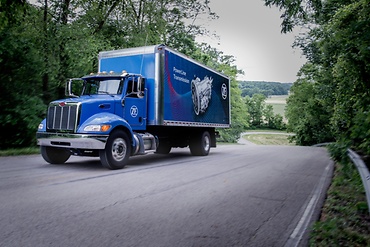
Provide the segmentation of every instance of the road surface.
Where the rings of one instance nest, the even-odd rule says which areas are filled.
[[[0,246],[181,246],[287,246],[304,245],[307,235],[307,226],[317,213],[332,171],[332,163],[325,149],[315,147],[225,145],[221,145],[205,157],[192,157],[188,149],[174,149],[170,155],[159,155],[153,154],[131,158],[126,169],[111,171],[102,167],[96,158],[73,157],[64,165],[49,165],[38,155],[10,157],[0,157],[0,225],[1,231]]]

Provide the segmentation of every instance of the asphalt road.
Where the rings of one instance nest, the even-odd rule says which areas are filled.
[[[181,246],[288,246],[305,245],[309,222],[316,217],[325,191],[332,174],[332,164],[325,148],[280,146],[222,145],[215,149],[207,157],[192,157],[188,149],[174,149],[170,155],[159,155],[153,154],[131,158],[129,165],[125,169],[113,171],[107,170],[101,166],[97,158],[72,157],[65,165],[49,165],[38,155],[11,157],[0,157],[0,246]]]

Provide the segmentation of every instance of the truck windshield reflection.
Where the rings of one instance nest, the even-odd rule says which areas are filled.
[[[107,80],[102,79],[100,80],[95,79],[91,80],[87,80],[85,81],[83,90],[82,95],[86,95],[105,94],[110,94],[108,95],[115,94],[121,94],[122,90],[122,81],[119,79],[105,79]]]

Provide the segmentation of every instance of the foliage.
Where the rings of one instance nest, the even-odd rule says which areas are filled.
[[[288,101],[288,118],[290,127],[297,133],[296,138],[299,143],[306,145],[332,139],[340,143],[348,143],[351,147],[361,151],[366,155],[370,154],[370,73],[370,6],[368,0],[348,0],[344,1],[330,0],[326,1],[312,0],[297,0],[293,1],[271,0],[265,0],[266,5],[270,6],[274,5],[279,7],[284,13],[282,32],[288,31],[298,25],[308,30],[296,40],[295,45],[301,48],[308,60],[307,64],[301,69],[300,77],[293,89],[294,93]]]
[[[270,7],[273,6],[277,6],[283,13],[281,14],[282,22],[282,27],[281,31],[284,33],[291,32],[295,26],[307,21],[312,14],[315,17],[320,17],[318,12],[322,8],[322,4],[323,4],[321,0],[265,0],[265,5]]]
[[[289,120],[287,127],[288,132],[292,132],[297,134],[291,137],[298,145],[310,145],[333,141],[332,128],[330,121],[331,112],[331,108],[328,108],[320,98],[319,95],[322,91],[318,84],[310,82],[305,78],[296,81],[291,89],[291,93],[287,100],[286,116]]]
[[[368,246],[370,239],[370,226],[369,222],[368,208],[365,195],[360,176],[355,166],[349,163],[337,163],[335,169],[334,176],[332,182],[328,191],[326,201],[323,207],[320,220],[314,224],[313,229],[311,233],[309,245],[312,246]]]
[[[0,148],[3,149],[12,146],[18,147],[27,146],[34,142],[36,129],[43,115],[46,108],[39,96],[41,95],[41,86],[38,79],[39,71],[42,61],[38,56],[37,42],[40,37],[32,32],[32,19],[20,12],[13,12],[8,22],[2,23],[4,25],[0,29],[0,65],[1,69],[0,78],[0,89],[1,95],[0,100],[1,110],[0,119],[3,129],[0,134],[1,143]],[[20,9],[25,10],[25,6],[21,5]]]
[[[6,0],[0,0],[0,65],[2,69],[0,73],[0,103],[2,107],[0,118],[2,125],[7,131],[3,131],[0,135],[0,149],[15,147],[28,146],[35,143],[35,134],[38,124],[44,116],[47,104],[52,100],[64,97],[64,86],[67,78],[79,77],[97,70],[97,57],[99,51],[158,44],[163,43],[203,62],[220,71],[224,71],[231,78],[232,112],[233,129],[223,132],[223,139],[233,141],[247,124],[243,117],[239,116],[245,112],[235,78],[239,72],[233,64],[233,57],[224,55],[215,49],[207,48],[194,42],[195,35],[206,35],[208,30],[193,23],[200,15],[212,19],[217,18],[216,14],[210,10],[208,0],[195,1],[191,0],[155,0],[151,1],[137,0],[122,1],[118,0],[103,1],[99,0],[32,0],[33,5],[25,0],[10,1]]]
[[[246,105],[251,118],[251,125],[255,127],[257,126],[261,126],[263,122],[263,112],[266,106],[265,101],[266,97],[264,95],[260,94],[255,94],[251,97],[246,97]]]
[[[268,105],[265,103],[266,97],[262,94],[255,94],[251,97],[245,97],[245,102],[249,116],[249,120],[251,128],[268,128],[282,130],[286,127],[283,121],[283,117],[279,114],[274,115],[273,109],[273,105]]]
[[[291,31],[294,26],[300,26],[307,30],[296,39],[295,45],[301,48],[308,61],[302,68],[298,79],[292,87],[292,93],[288,100],[287,115],[289,122],[288,128],[292,129],[296,134],[295,138],[299,144],[307,145],[323,142],[327,140],[336,140],[335,144],[329,146],[332,157],[341,162],[337,165],[334,177],[322,213],[320,221],[314,225],[310,246],[364,246],[369,244],[369,218],[362,185],[358,173],[354,167],[347,162],[347,148],[350,147],[360,151],[366,156],[370,155],[370,106],[370,48],[370,6],[368,0],[329,0],[325,1],[315,0],[265,0],[266,5],[270,6],[274,5],[279,7],[283,12],[282,32]]]
[[[255,94],[262,94],[266,96],[267,97],[271,95],[288,95],[290,88],[292,85],[292,83],[267,82],[262,81],[239,81],[239,86],[242,91],[242,95],[243,97],[247,96],[247,95],[251,97]]]

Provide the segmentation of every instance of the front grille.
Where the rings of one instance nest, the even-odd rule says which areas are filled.
[[[47,129],[50,130],[74,131],[76,127],[77,123],[78,113],[78,104],[70,104],[66,103],[63,107],[58,104],[50,104],[48,109],[47,120]]]

